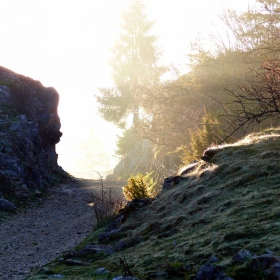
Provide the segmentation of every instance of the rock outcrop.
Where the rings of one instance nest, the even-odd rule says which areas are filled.
[[[57,165],[57,155],[55,150],[55,146],[59,141],[62,134],[60,131],[60,120],[57,111],[59,96],[56,90],[52,88],[46,88],[40,82],[24,76],[15,73],[5,68],[0,67],[0,190],[4,195],[11,194],[21,198],[30,198],[36,192],[43,190],[56,179],[56,175],[64,171]]]

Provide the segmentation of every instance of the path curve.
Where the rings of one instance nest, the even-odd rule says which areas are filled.
[[[21,280],[26,278],[30,271],[51,261],[63,252],[71,249],[83,240],[90,232],[93,228],[95,221],[93,210],[88,204],[88,190],[92,187],[98,186],[98,181],[80,180],[77,182],[64,184],[50,190],[48,196],[40,206],[19,214],[1,223],[0,224],[0,279],[5,280]]]

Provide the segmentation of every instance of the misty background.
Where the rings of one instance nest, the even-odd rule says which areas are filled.
[[[28,0],[22,1],[18,0],[0,1],[1,16],[0,21],[1,40],[0,51],[0,64],[16,72],[40,81],[46,86],[54,87],[60,95],[59,114],[61,120],[63,136],[57,146],[58,162],[66,171],[77,177],[90,178],[96,178],[95,169],[103,176],[109,174],[120,160],[115,154],[117,136],[123,133],[113,125],[103,120],[98,114],[94,95],[98,94],[98,88],[113,86],[109,61],[112,56],[110,51],[120,32],[121,14],[128,4],[129,0],[66,0]],[[240,0],[236,1],[224,0],[206,1],[164,0],[154,1],[143,1],[146,7],[146,13],[149,20],[154,20],[153,34],[158,37],[157,44],[162,53],[160,64],[175,67],[180,75],[188,71],[188,65],[187,55],[190,51],[190,44],[200,38],[205,46],[211,48],[211,38],[207,34],[225,34],[225,28],[221,23],[218,16],[228,7],[241,10],[246,10],[250,1]],[[164,78],[173,78],[171,73]]]

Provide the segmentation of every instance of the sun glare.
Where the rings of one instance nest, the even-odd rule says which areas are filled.
[[[1,40],[0,53],[1,65],[19,73],[40,81],[46,86],[53,86],[60,94],[59,114],[61,119],[63,136],[56,149],[59,155],[59,164],[67,171],[76,176],[92,178],[93,170],[102,170],[104,176],[119,162],[114,155],[116,136],[119,132],[113,125],[107,123],[98,116],[94,96],[98,91],[98,87],[107,87],[113,85],[109,63],[111,55],[110,50],[119,34],[122,10],[127,4],[129,0],[39,0],[10,0],[0,2],[1,13],[0,22]],[[155,21],[154,32],[158,37],[158,45],[163,54],[162,63],[167,65],[174,64],[182,72],[186,71],[186,56],[190,42],[196,39],[199,33],[206,33],[214,26],[218,24],[217,17],[223,7],[230,5],[234,8],[240,7],[244,9],[247,5],[245,0],[212,0],[189,1],[183,0],[142,1],[146,4],[148,18]]]

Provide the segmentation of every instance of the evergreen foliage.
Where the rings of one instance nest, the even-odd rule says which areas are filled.
[[[182,161],[186,165],[201,158],[205,149],[212,145],[216,145],[220,143],[224,136],[224,132],[220,128],[218,120],[214,118],[209,114],[205,114],[203,117],[203,121],[202,126],[195,131],[194,132],[190,132],[191,138],[190,148],[184,147],[180,148],[183,150]]]
[[[126,199],[130,201],[134,199],[148,198],[154,196],[154,192],[153,189],[155,185],[155,183],[153,180],[152,175],[153,171],[144,176],[143,174],[138,174],[129,178],[128,181],[128,185],[126,185],[123,189],[123,193]]]
[[[137,99],[139,94],[138,90],[138,86],[151,84],[158,81],[163,69],[157,66],[157,61],[160,55],[155,45],[156,41],[156,37],[150,34],[153,26],[153,22],[148,20],[144,12],[144,6],[140,0],[130,0],[128,9],[124,12],[123,17],[122,32],[112,51],[113,55],[111,62],[113,79],[115,84],[115,88],[100,88],[101,96],[97,97],[99,105],[99,112],[105,120],[112,122],[122,128],[125,127],[128,116],[132,113],[134,122],[138,120],[139,107]]]
[[[129,151],[134,150],[132,149],[142,142],[141,141],[134,127],[128,128],[130,129],[125,130],[122,136],[118,137],[116,155],[118,155],[124,157],[128,154]]]
[[[200,158],[203,152],[210,144],[223,142],[228,134],[237,139],[248,133],[262,129],[271,124],[275,124],[265,112],[272,112],[278,121],[278,110],[279,36],[279,20],[280,2],[275,0],[257,0],[255,7],[248,7],[247,11],[243,13],[228,10],[222,17],[226,25],[231,32],[230,38],[231,42],[222,42],[215,41],[215,51],[204,50],[202,46],[198,44],[193,44],[193,51],[190,57],[190,71],[184,75],[178,76],[177,80],[158,82],[162,69],[156,66],[159,53],[155,47],[156,37],[149,34],[154,23],[148,21],[143,11],[144,7],[140,0],[130,1],[130,6],[124,14],[123,32],[113,50],[114,54],[112,65],[115,88],[109,89],[101,89],[102,96],[98,99],[100,113],[105,119],[114,123],[121,127],[125,127],[127,120],[133,118],[132,129],[125,132],[118,142],[118,154],[124,156],[138,144],[137,135],[143,139],[148,139],[167,154],[175,151],[182,146],[184,152],[183,161],[186,163]],[[212,120],[204,120],[205,109]],[[260,117],[255,113],[259,111],[263,115]],[[275,78],[271,84],[269,76]],[[219,130],[216,122],[219,122]],[[245,121],[248,116],[249,122]],[[201,128],[201,119],[203,124]]]

